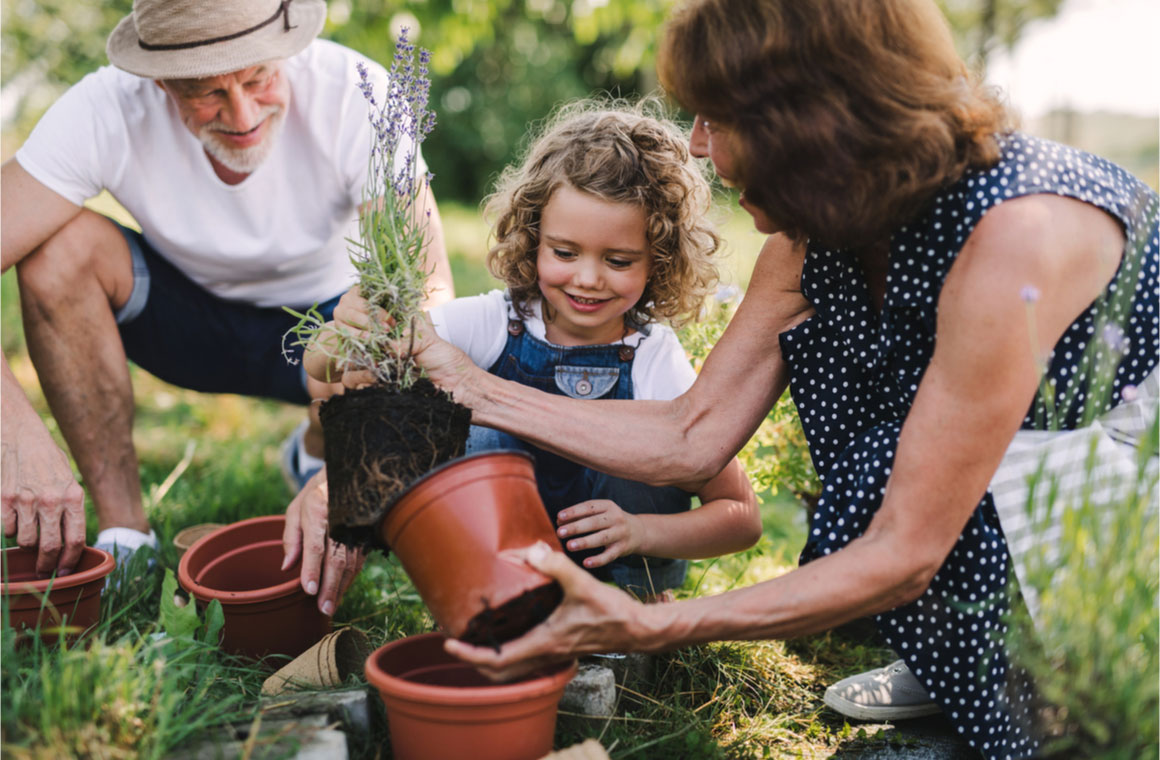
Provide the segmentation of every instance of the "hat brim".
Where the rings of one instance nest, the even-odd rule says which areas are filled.
[[[141,47],[132,14],[122,19],[108,39],[106,49],[109,61],[119,68],[139,76],[155,79],[188,79],[208,77],[245,69],[263,62],[293,56],[307,47],[320,34],[326,19],[326,0],[295,0],[289,6],[291,29],[285,30],[281,19],[240,38],[181,50],[150,51]]]

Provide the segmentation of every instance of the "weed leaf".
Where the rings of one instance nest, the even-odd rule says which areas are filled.
[[[193,636],[199,625],[199,621],[195,604],[188,604],[183,607],[178,607],[174,600],[177,590],[177,582],[172,570],[166,569],[162,587],[160,606],[160,623],[168,635],[173,639],[184,638]]]

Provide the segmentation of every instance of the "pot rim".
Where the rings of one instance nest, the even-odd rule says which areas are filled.
[[[182,554],[178,568],[178,578],[180,583],[186,590],[200,601],[207,602],[217,599],[222,605],[237,604],[251,604],[273,600],[288,596],[300,590],[300,579],[297,575],[291,579],[275,585],[262,588],[240,591],[227,591],[206,586],[198,582],[190,571],[190,566],[203,546],[212,540],[217,540],[231,532],[255,524],[285,522],[285,515],[270,515],[246,519],[226,525],[197,540]],[[266,543],[273,539],[266,539],[257,543]]]
[[[42,594],[49,590],[50,583],[52,592],[84,585],[107,577],[115,567],[114,557],[107,551],[86,545],[82,552],[82,558],[86,555],[98,555],[101,559],[95,567],[61,577],[52,577],[31,581],[0,582],[0,593],[6,596],[21,594],[38,593]],[[17,553],[31,551],[18,546],[4,548],[2,561],[6,564],[9,552]]]
[[[389,696],[414,702],[447,706],[496,705],[534,699],[562,689],[575,675],[578,669],[578,662],[573,660],[566,664],[548,666],[552,671],[533,678],[528,678],[512,683],[499,683],[486,686],[452,687],[417,683],[388,673],[378,666],[378,659],[385,651],[426,639],[437,638],[444,641],[447,637],[438,631],[401,638],[388,643],[375,650],[366,660],[365,675],[372,686]]]
[[[413,482],[396,497],[392,505],[392,509],[410,493],[418,489],[427,481],[445,471],[459,466],[466,462],[491,457],[512,455],[526,459],[534,465],[535,461],[534,457],[527,452],[515,449],[496,449],[476,452],[452,459],[435,467]]]

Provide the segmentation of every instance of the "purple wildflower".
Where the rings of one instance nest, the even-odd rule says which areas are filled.
[[[1101,338],[1104,343],[1115,352],[1121,354],[1126,352],[1130,343],[1123,329],[1119,325],[1112,323],[1105,325],[1101,334]]]
[[[1024,286],[1020,291],[1020,297],[1026,304],[1032,304],[1038,301],[1041,294],[1038,288],[1033,285],[1029,284]]]
[[[1130,402],[1135,401],[1138,397],[1138,390],[1137,386],[1130,384],[1123,386],[1121,393],[1121,397],[1126,402]]]

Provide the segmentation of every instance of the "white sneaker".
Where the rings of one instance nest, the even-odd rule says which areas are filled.
[[[309,426],[309,420],[303,420],[280,446],[280,461],[282,475],[288,487],[295,494],[299,493],[310,478],[320,470],[323,464],[322,460],[305,455],[303,440],[305,433]]]
[[[887,666],[849,677],[827,688],[824,698],[825,704],[840,714],[857,720],[876,721],[889,721],[927,716],[939,713],[941,709],[930,697],[922,683],[914,676],[902,659]]]

